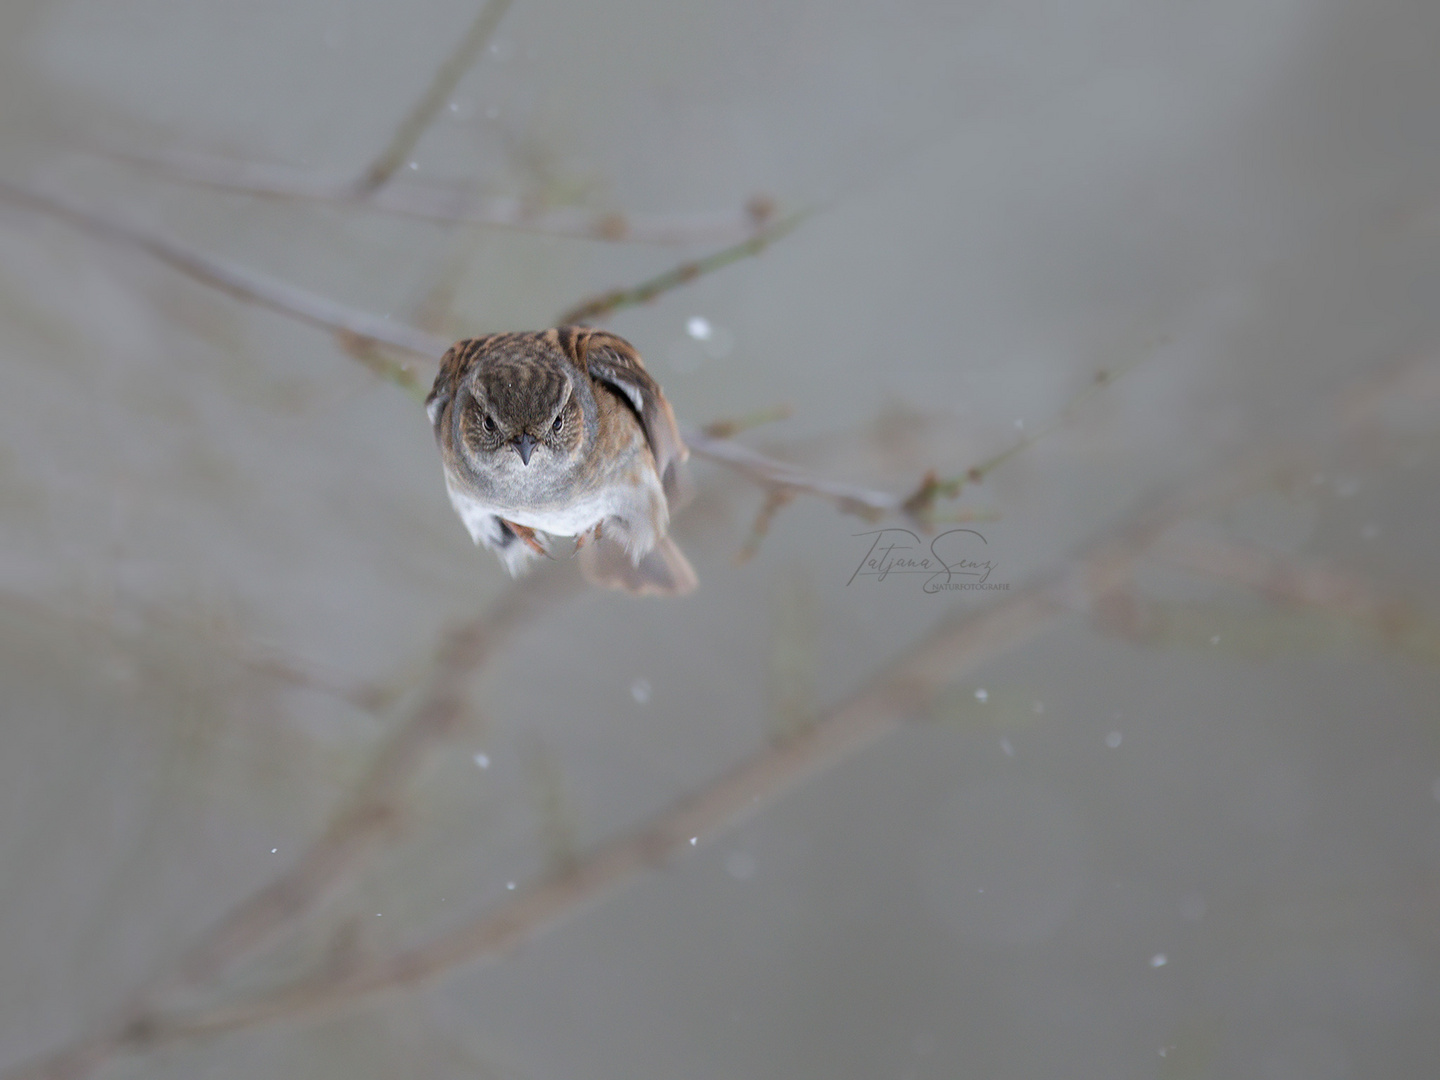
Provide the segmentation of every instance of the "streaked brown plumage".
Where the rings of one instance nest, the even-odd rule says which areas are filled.
[[[545,549],[534,533],[576,537],[582,568],[593,581],[640,593],[679,594],[695,588],[695,573],[667,532],[670,504],[679,488],[679,469],[688,454],[663,393],[630,344],[614,334],[582,327],[565,327],[537,332],[498,334],[459,342],[446,352],[426,406],[440,448],[450,500],[476,542],[492,548],[513,576]]]

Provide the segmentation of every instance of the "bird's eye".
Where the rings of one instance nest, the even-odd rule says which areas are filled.
[[[563,423],[563,414],[556,416],[552,426],[552,430],[557,433],[562,429]]]
[[[488,414],[486,414],[483,419],[483,426],[485,431],[492,434],[496,429],[496,424],[492,417]]]

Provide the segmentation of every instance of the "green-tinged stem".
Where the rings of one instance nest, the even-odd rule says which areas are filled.
[[[941,478],[933,473],[926,476],[919,487],[905,502],[904,508],[919,520],[938,522],[943,519],[932,514],[934,504],[938,499],[956,499],[967,484],[979,484],[996,468],[1035,445],[1061,427],[1080,406],[1142,362],[1154,350],[1145,350],[1119,368],[1098,370],[1093,379],[1062,408],[1051,421],[1036,431],[1017,441],[1009,447],[954,477]]]
[[[736,418],[719,419],[706,424],[703,429],[704,433],[711,438],[732,438],[738,433],[771,423],[783,421],[791,418],[793,411],[789,405],[780,404]]]
[[[664,293],[745,258],[758,255],[769,245],[793,231],[812,212],[808,209],[795,212],[758,231],[754,236],[699,259],[683,263],[661,274],[631,287],[614,290],[588,300],[562,314],[557,321],[559,325],[585,323],[605,317],[621,309],[649,302]]]
[[[456,49],[439,68],[428,90],[402,122],[386,148],[367,169],[355,186],[357,194],[368,194],[383,186],[407,159],[435,116],[449,99],[459,81],[474,62],[511,4],[513,0],[488,0]]]

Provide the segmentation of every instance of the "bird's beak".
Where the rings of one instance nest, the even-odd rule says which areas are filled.
[[[536,443],[535,437],[527,433],[511,441],[520,455],[523,464],[527,466],[533,449]]]

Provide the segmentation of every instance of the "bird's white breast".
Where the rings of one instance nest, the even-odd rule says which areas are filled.
[[[559,537],[574,537],[589,533],[603,522],[607,534],[622,542],[631,555],[638,558],[651,550],[668,525],[668,510],[662,487],[652,470],[643,470],[639,483],[613,484],[576,498],[562,506],[539,508],[521,508],[501,506],[483,501],[447,479],[447,489],[452,505],[476,543],[494,547],[502,547],[503,539],[496,517]]]

